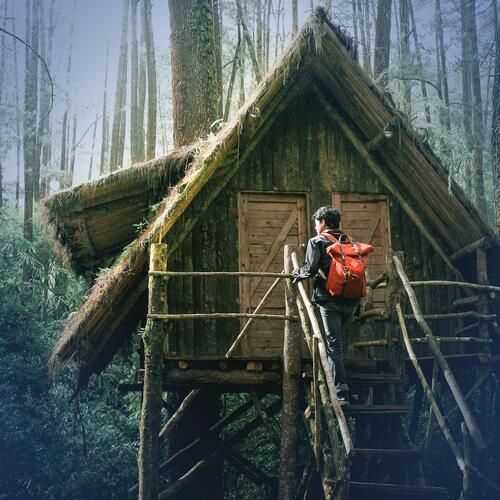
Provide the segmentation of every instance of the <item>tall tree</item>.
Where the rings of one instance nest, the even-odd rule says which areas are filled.
[[[390,52],[391,15],[392,0],[378,0],[377,9],[375,36],[374,72],[374,77],[379,78],[381,74],[387,70],[389,66]],[[382,80],[382,84],[386,85],[388,81],[387,74]]]
[[[101,149],[100,164],[99,174],[102,176],[107,168],[108,159],[109,143],[109,119],[107,109],[108,64],[109,52],[109,43],[107,43],[106,52],[105,73],[104,86],[103,97],[102,120],[101,145]]]
[[[169,0],[170,14],[172,62],[173,113],[174,129],[174,143],[175,147],[187,144],[204,135],[217,117],[218,107],[216,76],[216,66],[214,46],[214,32],[212,2],[208,0]]]
[[[142,28],[145,37],[146,57],[147,81],[147,123],[146,146],[146,159],[151,159],[155,156],[156,140],[157,118],[157,87],[156,64],[155,50],[153,32],[151,13],[152,9],[151,4],[151,0],[142,0]]]
[[[68,171],[66,185],[68,187],[73,187],[74,174],[76,155],[76,146],[77,148],[76,142],[77,120],[76,111],[73,118],[73,121],[71,146],[70,152],[71,151],[70,161]]]
[[[89,163],[88,180],[92,179],[93,162],[95,146],[96,135],[97,129],[97,125],[99,118],[98,113],[96,113],[96,117],[94,122],[92,138],[92,142],[90,159]]]
[[[224,112],[223,107],[223,87],[222,64],[222,41],[221,37],[222,17],[222,3],[218,0],[213,0],[214,37],[214,48],[216,64],[217,90],[219,107],[217,116],[222,117]]]
[[[174,146],[187,145],[198,138],[206,135],[212,123],[217,119],[219,110],[216,75],[216,58],[214,48],[214,29],[212,0],[169,0],[171,35]],[[218,397],[209,390],[198,396],[178,426],[171,442],[173,448],[178,449],[189,444],[192,434],[203,432],[218,419]],[[203,498],[210,492],[211,498],[222,498],[222,475],[223,465],[221,460],[213,460],[207,469],[199,472],[197,480],[189,487],[190,491],[182,493],[185,498]],[[208,332],[206,341],[210,344],[197,347],[210,353],[211,336]],[[208,325],[205,331],[215,333],[215,324]],[[211,308],[211,300],[209,297],[205,307]],[[203,269],[207,267],[207,262],[199,262]],[[211,238],[207,244],[216,244]]]
[[[6,44],[5,33],[0,34],[0,110],[2,107],[2,103],[3,83],[5,70],[6,52]],[[3,193],[4,189],[3,182],[3,168],[1,160],[2,151],[0,149],[0,209],[3,205]],[[5,0],[4,6],[3,21],[3,28],[5,31],[7,22],[8,8],[8,2],[9,1]]]
[[[14,93],[15,111],[16,133],[16,173],[15,196],[15,206],[16,210],[19,209],[20,196],[21,158],[21,129],[22,115],[21,111],[18,68],[17,45],[15,38],[12,38],[12,49],[14,57]],[[13,34],[16,34],[16,20],[13,14]]]
[[[292,0],[292,31],[293,35],[294,35],[298,33],[298,0]]]
[[[402,86],[404,94],[404,109],[409,117],[411,114],[411,86],[408,79],[411,75],[409,74],[410,66],[410,29],[409,6],[408,4],[410,0],[399,0],[400,10],[400,69],[402,82]]]
[[[24,163],[24,236],[26,240],[33,241],[33,165],[35,161],[36,151],[36,132],[38,97],[38,58],[34,52],[38,50],[39,8],[39,0],[33,0],[32,4],[30,0],[26,0],[26,34],[33,51],[27,47],[25,53],[25,93],[23,135]],[[29,279],[30,273],[29,269],[25,268],[24,278]]]
[[[483,160],[484,136],[482,109],[481,80],[476,19],[475,0],[464,0],[462,4],[464,8],[462,14],[466,23],[467,37],[469,41],[471,61],[470,69],[473,99],[472,108],[474,143],[473,141],[474,166],[473,183],[476,206],[484,213],[486,213],[486,203],[484,185]]]
[[[365,71],[369,74],[371,74],[370,55],[368,51],[367,34],[365,23],[363,4],[362,0],[357,0],[357,23],[360,34],[360,40],[362,48],[363,60],[363,67]]]
[[[131,0],[131,51],[131,70],[130,74],[131,78],[130,83],[130,145],[131,163],[133,164],[144,159],[138,157],[137,145],[138,141],[138,128],[137,124],[138,104],[138,88],[139,64],[137,32],[137,10],[138,0]]]
[[[137,143],[137,156],[141,161],[145,159],[145,144],[144,121],[146,98],[147,73],[146,52],[146,43],[144,30],[141,30],[139,57],[138,91],[137,98],[137,108],[138,106],[137,115],[136,131]]]
[[[126,99],[127,71],[128,27],[129,0],[122,0],[123,10],[121,25],[120,50],[116,81],[112,131],[111,136],[110,165],[110,172],[114,171],[123,164],[124,142],[126,123],[123,119],[126,117],[125,107]]]
[[[438,85],[440,96],[444,103],[444,107],[442,115],[443,115],[442,121],[446,129],[450,130],[451,127],[449,105],[450,107],[448,81],[446,57],[446,49],[444,43],[444,37],[442,15],[440,0],[435,0],[435,14],[434,18],[436,34],[436,53],[438,64]]]
[[[491,152],[494,177],[494,189],[495,211],[495,217],[497,232],[500,236],[500,29],[497,5],[496,0],[493,3],[493,17],[495,33],[495,69],[492,96],[492,119],[491,142]]]
[[[415,19],[414,11],[413,6],[413,0],[408,0],[408,4],[410,17],[411,21],[411,30],[413,37],[415,48],[415,53],[417,65],[418,74],[420,79],[421,90],[424,103],[424,107],[426,119],[427,123],[431,123],[431,114],[429,105],[427,101],[427,90],[423,72],[423,66],[421,53],[420,46]]]
[[[460,8],[461,24],[461,60],[462,92],[462,103],[464,130],[465,140],[468,152],[472,155],[473,146],[472,119],[471,121],[472,105],[471,72],[471,57],[470,42],[468,36],[466,17],[467,14],[463,4],[470,0],[461,0]],[[472,181],[471,164],[468,157],[466,158],[464,168],[464,184],[467,195],[472,198]]]
[[[70,30],[70,40],[66,71],[65,110],[63,116],[61,140],[60,167],[60,178],[59,185],[60,189],[66,188],[67,173],[68,169],[67,160],[67,144],[68,140],[67,136],[68,132],[69,99],[69,93],[72,63],[72,45],[74,24],[72,22]]]

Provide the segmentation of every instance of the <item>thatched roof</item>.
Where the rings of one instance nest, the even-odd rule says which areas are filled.
[[[185,173],[198,145],[176,149],[159,158],[116,171],[95,181],[86,183],[74,188],[64,190],[41,201],[42,218],[52,237],[56,251],[73,271],[78,274],[93,271],[103,266],[106,261],[119,255],[124,247],[137,237],[141,226],[150,218],[152,207],[164,198],[169,188],[173,187]]]
[[[318,9],[296,37],[282,58],[268,74],[256,92],[239,111],[234,119],[215,136],[194,147],[186,174],[169,192],[158,208],[156,217],[134,242],[128,246],[109,272],[97,280],[78,312],[66,327],[52,354],[49,367],[54,371],[74,359],[80,364],[80,384],[85,384],[92,373],[99,373],[134,329],[137,322],[145,313],[145,293],[147,285],[147,249],[150,242],[168,239],[169,232],[175,230],[175,238],[168,247],[171,253],[196,222],[195,214],[189,214],[189,205],[202,192],[205,207],[214,199],[232,177],[280,113],[297,94],[305,89],[314,92],[333,119],[342,124],[345,133],[388,189],[393,190],[413,207],[446,252],[451,252],[486,235],[494,236],[490,229],[456,184],[451,185],[454,196],[449,196],[447,174],[437,158],[405,121],[405,117],[395,109],[389,97],[381,92],[365,74],[353,58],[349,39],[327,20],[324,11]],[[401,125],[396,144],[371,154],[364,146],[380,133],[389,120],[396,117]]]

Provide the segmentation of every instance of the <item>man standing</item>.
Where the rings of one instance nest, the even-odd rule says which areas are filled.
[[[333,243],[324,233],[329,233],[337,239],[345,234],[338,228],[340,221],[340,212],[334,208],[326,206],[318,209],[313,216],[317,235],[308,241],[304,265],[299,269],[294,270],[294,282],[309,278],[314,277],[314,283],[312,301],[319,309],[325,332],[329,365],[332,370],[339,400],[343,404],[348,404],[348,388],[343,357],[342,327],[345,322],[351,319],[355,308],[359,304],[359,299],[350,299],[332,296],[326,289],[326,283],[332,259],[325,250]]]

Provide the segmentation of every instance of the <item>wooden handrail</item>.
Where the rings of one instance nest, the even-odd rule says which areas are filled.
[[[194,272],[186,271],[149,271],[149,276],[162,276],[171,278],[184,277],[274,277],[279,279],[294,278],[293,274],[286,274],[283,272],[279,273],[275,272],[259,272],[247,271],[249,272],[223,271]]]
[[[488,285],[466,282],[457,281],[439,280],[428,280],[424,281],[410,281],[409,283],[412,287],[425,286],[451,286],[464,288],[468,288],[480,290],[489,290],[495,292],[500,292],[500,287],[496,286]],[[375,288],[385,288],[387,283],[383,282],[378,284]]]
[[[418,362],[417,358],[413,349],[399,302],[396,305],[396,309],[403,337],[404,343],[410,359],[414,367],[425,394],[429,400],[430,404],[445,438],[449,445],[455,457],[457,464],[461,471],[464,471],[465,467],[464,460],[460,453],[458,446],[452,436],[451,433],[446,424],[443,416],[438,406],[431,389],[428,384],[424,374]]]
[[[475,419],[450,368],[446,359],[440,349],[437,341],[428,324],[422,314],[414,291],[399,259],[393,251],[392,256],[397,272],[407,294],[416,320],[426,336],[428,345],[443,372],[444,377],[448,384],[456,402],[460,409],[472,437],[478,449],[484,449],[486,445]]]
[[[195,319],[225,319],[248,318],[260,319],[297,321],[300,319],[296,316],[265,314],[239,313],[187,313],[183,314],[148,314],[147,319],[164,320],[172,320]]]
[[[343,442],[347,456],[350,456],[353,449],[353,445],[346,419],[339,402],[332,373],[328,363],[325,344],[318,321],[315,315],[313,307],[310,301],[304,286],[302,282],[298,282],[299,295],[297,297],[301,302],[307,312],[308,317],[313,330],[314,337],[318,339],[318,352],[326,382],[333,410],[338,422]],[[296,253],[292,253],[291,255],[294,268],[298,268],[299,266]]]

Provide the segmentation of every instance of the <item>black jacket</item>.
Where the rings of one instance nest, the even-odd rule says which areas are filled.
[[[325,236],[321,234],[312,238],[308,241],[305,258],[305,264],[299,269],[294,271],[294,274],[299,281],[307,278],[314,277],[314,284],[313,289],[312,302],[317,305],[327,302],[334,302],[354,305],[358,303],[358,299],[335,298],[326,289],[326,279],[330,268],[331,258],[326,252],[326,248],[333,243]],[[338,229],[329,229],[328,232],[338,238],[344,233]]]

